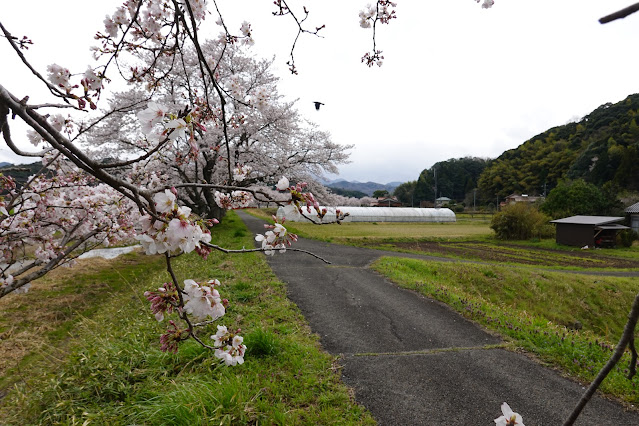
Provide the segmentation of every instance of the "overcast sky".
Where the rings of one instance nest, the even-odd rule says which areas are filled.
[[[496,157],[548,128],[577,120],[605,102],[617,102],[639,91],[639,58],[636,47],[639,40],[639,14],[602,26],[597,19],[631,4],[633,0],[497,0],[493,8],[486,10],[472,0],[397,0],[397,18],[389,25],[380,25],[376,42],[386,58],[382,67],[367,68],[359,60],[372,46],[371,31],[358,27],[358,13],[368,2],[356,0],[309,0],[295,4],[308,6],[310,27],[326,24],[322,38],[302,36],[295,52],[299,75],[292,77],[285,66],[296,29],[288,17],[272,17],[273,3],[268,0],[218,0],[218,4],[231,30],[237,30],[244,19],[252,24],[256,55],[276,58],[276,73],[281,77],[280,92],[289,99],[297,99],[300,113],[331,133],[335,142],[354,145],[350,163],[341,167],[340,179],[385,182],[416,180],[421,171],[439,161],[466,156]],[[68,1],[22,0],[1,5],[0,20],[14,35],[31,37],[36,44],[27,53],[44,74],[47,65],[54,62],[81,73],[92,60],[88,47],[94,44],[92,37],[107,13],[112,14],[121,1]],[[40,97],[37,84],[19,64],[5,42],[0,41],[0,82],[17,96],[30,95],[33,102]],[[213,37],[218,33],[212,17],[203,30]],[[1,147],[0,160],[16,162],[6,147]],[[315,112],[313,100],[326,104]]]

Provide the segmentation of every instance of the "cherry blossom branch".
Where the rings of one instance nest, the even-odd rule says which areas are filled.
[[[179,286],[177,278],[171,264],[171,257],[167,252],[165,256],[167,267],[167,271],[170,275],[176,288],[179,299],[178,312],[181,319],[186,322],[187,326],[188,336],[193,338],[197,342],[204,347],[213,351],[215,348],[206,344],[200,340],[194,331],[194,326],[191,321],[187,313],[183,310],[184,304],[183,289]]]
[[[49,90],[54,96],[63,98],[68,103],[67,97],[69,97],[52,84],[46,79],[31,65],[15,42],[16,38],[11,35],[0,21],[0,29],[5,36],[12,47],[21,60],[34,75],[46,85]],[[72,108],[80,110],[80,108],[74,107]]]
[[[150,192],[141,190],[138,186],[128,183],[109,174],[102,170],[96,162],[92,160],[83,152],[51,126],[44,117],[33,111],[26,105],[22,104],[0,84],[0,104],[10,109],[24,121],[57,150],[78,167],[103,182],[110,186],[137,204],[141,211],[148,211],[153,209],[153,205]],[[143,198],[147,203],[146,205],[142,202]]]
[[[373,48],[371,52],[367,52],[361,59],[361,62],[365,63],[369,68],[375,65],[381,66],[383,62],[384,57],[381,55],[382,51],[377,49],[376,42],[376,26],[378,22],[382,24],[389,24],[391,20],[396,18],[395,9],[388,9],[391,7],[396,7],[396,3],[386,0],[377,0],[375,6],[368,5],[365,10],[360,11],[359,15],[360,19],[360,26],[363,28],[372,28],[372,34]]]
[[[8,294],[45,275],[57,266],[82,244],[87,240],[98,234],[101,230],[96,229],[83,236],[74,243],[69,246],[53,259],[48,262],[44,267],[24,277],[16,279],[12,283],[0,287],[0,298]]]
[[[50,150],[45,150],[38,153],[32,153],[23,151],[16,146],[12,139],[9,125],[8,121],[8,117],[10,110],[8,106],[4,103],[0,101],[0,134],[2,132],[4,141],[13,152],[19,155],[27,157],[41,157],[46,154]]]
[[[202,243],[206,246],[221,252],[228,254],[235,254],[257,252],[263,252],[272,251],[273,249],[258,248],[250,249],[227,249],[217,245],[208,243]],[[307,250],[295,248],[288,247],[284,250],[289,251],[299,252],[307,254],[320,260],[327,264],[331,264],[331,262],[320,256]]]
[[[630,15],[639,11],[639,2],[611,14],[603,17],[599,19],[600,24],[605,24],[611,22],[615,20],[622,19]]]

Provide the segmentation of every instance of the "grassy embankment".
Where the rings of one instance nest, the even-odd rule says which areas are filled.
[[[639,292],[639,279],[580,275],[516,266],[517,262],[528,258],[527,247],[539,246],[546,248],[566,248],[547,241],[518,242],[519,247],[510,248],[513,254],[509,267],[495,263],[481,264],[436,262],[386,257],[374,263],[373,268],[401,286],[446,303],[466,317],[503,336],[514,351],[522,348],[536,355],[541,361],[560,368],[566,374],[585,382],[591,381],[610,356],[623,328],[634,296]],[[477,244],[479,250],[486,250],[503,244],[491,238],[480,230],[488,231],[488,223],[461,223],[452,224],[344,224],[340,226],[317,226],[306,224],[288,223],[290,229],[305,236],[335,242],[352,243],[358,239],[377,239],[380,247],[386,247],[382,242],[445,238],[451,241],[467,242],[481,237]],[[630,358],[627,353],[623,360],[604,382],[600,390],[634,404],[639,403],[638,376],[629,381],[625,376]],[[545,262],[550,265],[560,265],[573,260],[569,251],[547,252]],[[602,250],[605,255],[639,260],[639,251],[636,246],[629,249]]]
[[[163,258],[138,254],[124,255],[114,261],[84,260],[71,269],[61,269],[38,283],[25,295],[10,295],[0,301],[0,335],[2,339],[2,372],[0,414],[1,424],[233,424],[254,423],[277,424],[373,424],[370,414],[354,403],[348,388],[340,384],[337,360],[320,350],[316,336],[312,335],[297,308],[287,299],[284,284],[277,281],[260,254],[230,256],[214,253],[207,262],[192,254],[175,259],[174,267],[180,279],[192,278],[198,280],[217,278],[222,282],[221,294],[232,302],[222,323],[242,330],[248,350],[245,364],[230,368],[221,366],[211,352],[190,341],[182,344],[176,355],[159,351],[159,336],[168,324],[155,321],[142,294],[167,280]],[[214,232],[216,243],[230,248],[251,247],[252,237],[232,212]],[[215,331],[214,324],[201,334],[205,342]]]

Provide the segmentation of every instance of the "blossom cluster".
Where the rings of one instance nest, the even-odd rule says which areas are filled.
[[[200,110],[196,108],[181,117],[175,114],[170,113],[168,107],[162,104],[155,102],[149,102],[147,108],[137,113],[137,116],[141,124],[141,129],[148,141],[156,143],[163,139],[167,138],[172,141],[188,141],[191,146],[193,154],[197,152],[198,148],[195,143],[195,136],[197,131],[205,132],[206,128],[198,121]]]
[[[228,331],[227,327],[218,325],[216,334],[210,337],[214,340],[215,356],[220,359],[223,360],[226,365],[231,366],[244,363],[244,355],[247,347],[243,344],[243,338],[237,334],[241,331],[239,329],[234,333]]]
[[[189,330],[180,328],[176,325],[174,321],[170,320],[169,323],[169,327],[165,333],[160,337],[161,350],[165,352],[170,352],[177,353],[179,343],[189,338],[190,334]]]
[[[131,238],[134,234],[134,223],[137,217],[131,203],[123,199],[122,195],[106,184],[96,184],[95,180],[57,160],[50,164],[51,175],[32,176],[26,185],[17,190],[13,180],[6,178],[0,178],[3,195],[0,200],[0,264],[6,265],[0,269],[0,288],[11,285],[20,275],[37,266],[50,262],[59,263],[71,262],[74,256],[63,258],[72,243],[85,243],[77,249],[102,243],[108,245]],[[17,258],[27,247],[31,248],[34,258],[18,260]],[[22,291],[28,289],[27,285]]]
[[[217,289],[221,284],[216,278],[206,282],[200,283],[188,278],[183,284],[183,289],[171,283],[165,283],[155,291],[148,291],[143,294],[151,303],[151,310],[157,320],[162,322],[166,313],[178,312],[183,319],[187,314],[198,320],[216,320],[225,315],[228,299],[222,299]],[[239,335],[227,336],[226,327],[218,326],[218,331],[222,329],[226,332],[218,336],[219,338],[216,342],[225,342],[227,338],[231,340],[230,348],[216,350],[216,357],[224,359],[227,365],[234,365],[238,363],[243,363],[243,355],[246,347],[241,344],[243,339]],[[170,319],[168,328],[160,338],[161,351],[177,352],[180,342],[189,338],[192,333],[192,328],[181,329]],[[216,348],[222,347],[222,343],[216,346]]]
[[[240,209],[249,207],[249,206],[253,200],[252,194],[246,191],[238,191],[232,191],[230,194],[217,191],[215,193],[215,201],[217,205],[221,208],[229,210],[232,209]]]
[[[159,219],[147,214],[140,219],[141,233],[135,237],[143,247],[147,254],[157,254],[168,253],[172,254],[185,253],[198,249],[198,253],[202,254],[202,250],[206,250],[202,243],[210,243],[211,235],[204,222],[191,214],[191,209],[185,206],[178,206],[176,200],[176,191],[167,189],[163,192],[156,193],[154,197],[155,206]]]
[[[198,320],[203,320],[209,317],[213,320],[220,318],[225,314],[225,306],[228,302],[222,300],[218,291],[215,287],[220,285],[219,280],[211,280],[203,284],[190,279],[184,280],[184,294],[183,298],[185,302],[183,310]]]
[[[48,117],[47,116],[47,120],[52,127],[58,132],[62,132],[69,136],[74,132],[75,126],[73,121],[69,116],[65,117],[60,114],[55,114]],[[36,147],[41,144],[46,142],[44,138],[32,128],[27,131],[27,137],[30,142]]]
[[[79,109],[84,109],[88,101],[90,109],[98,109],[95,101],[99,95],[103,87],[103,81],[104,77],[100,73],[96,73],[94,69],[88,67],[78,84],[72,84],[71,79],[72,75],[69,69],[54,63],[47,67],[48,77],[49,81],[57,88],[62,90],[67,95],[71,98],[77,100]],[[79,95],[72,92],[81,86],[83,89],[83,94]]]
[[[164,314],[173,312],[175,308],[179,305],[179,299],[176,287],[172,282],[168,283],[165,283],[155,291],[147,291],[143,294],[151,303],[151,310],[157,320],[161,322],[164,318]]]
[[[252,170],[252,167],[248,165],[244,165],[238,164],[233,170],[233,180],[237,182],[241,182],[245,180],[250,174]]]
[[[375,5],[368,4],[365,9],[361,10],[359,13],[360,22],[359,23],[361,28],[370,28],[372,24],[377,21],[384,24],[388,24],[391,20],[396,18],[395,10],[389,8],[398,6],[396,3],[386,0],[378,0]]]
[[[261,242],[264,251],[266,255],[273,255],[275,250],[279,250],[280,253],[284,253],[287,246],[291,246],[292,242],[296,242],[298,238],[296,234],[290,233],[287,230],[282,224],[285,220],[282,220],[282,223],[278,223],[278,218],[273,215],[274,225],[265,224],[264,227],[269,230],[264,233],[266,234],[257,234],[255,238],[256,242]]]
[[[160,44],[165,36],[162,32],[164,24],[172,21],[175,11],[170,8],[168,2],[161,0],[145,0],[142,4],[138,13],[139,0],[126,0],[111,16],[107,15],[103,22],[106,34],[111,38],[116,38],[120,31],[124,32],[127,27],[131,26],[132,40],[139,43],[147,41]],[[197,23],[205,19],[207,13],[206,0],[181,0],[177,3],[186,10],[187,6],[193,12],[193,16]],[[107,48],[109,44],[104,41],[102,53],[111,52]],[[106,41],[104,35],[98,33],[96,39]],[[136,17],[135,22],[132,17]]]
[[[478,3],[481,1],[482,1],[482,8],[483,8],[487,9],[492,7],[494,4],[494,0],[474,0]]]
[[[254,41],[252,37],[251,26],[247,21],[245,21],[241,24],[240,31],[244,39],[244,43],[248,45],[253,45]]]

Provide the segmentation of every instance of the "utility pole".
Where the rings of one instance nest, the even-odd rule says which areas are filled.
[[[437,169],[433,168],[435,184],[434,206],[437,207],[437,181],[436,170]]]
[[[476,211],[476,188],[474,188],[473,191],[473,215]]]

